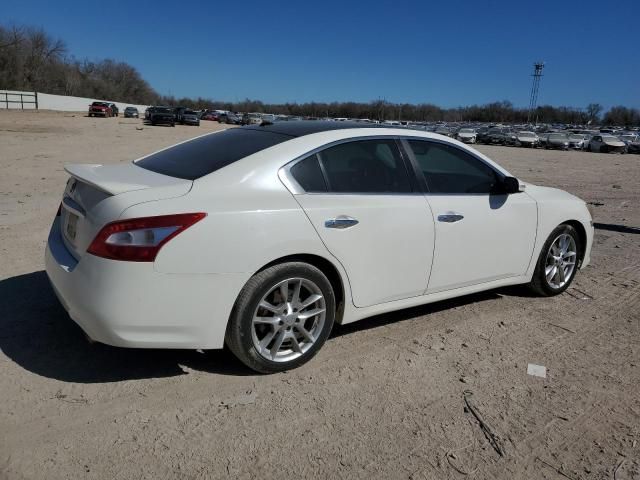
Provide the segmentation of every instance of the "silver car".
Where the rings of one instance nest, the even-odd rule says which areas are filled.
[[[578,150],[582,150],[586,149],[589,141],[589,137],[584,134],[569,134],[568,138],[569,140],[569,148]]]
[[[600,135],[594,135],[588,145],[588,150],[593,152],[608,153],[612,152],[619,153],[626,153],[627,149],[626,144],[617,137],[609,134],[602,134]]]
[[[192,110],[184,110],[182,114],[182,123],[184,124],[191,125],[200,126],[200,118],[198,113]]]
[[[515,134],[515,145],[525,147],[536,147],[539,142],[539,138],[537,134],[533,132],[529,131],[520,131]]]

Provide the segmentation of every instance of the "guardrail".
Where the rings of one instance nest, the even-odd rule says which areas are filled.
[[[36,92],[29,93],[19,92],[8,92],[0,92],[0,105],[4,105],[5,109],[9,109],[9,104],[20,104],[20,108],[24,110],[25,105],[35,105],[35,109],[38,109],[38,93]],[[19,96],[19,100],[14,99]],[[1,97],[4,95],[4,98]]]

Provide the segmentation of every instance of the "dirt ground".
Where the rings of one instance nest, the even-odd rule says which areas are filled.
[[[380,316],[337,329],[314,360],[296,371],[269,376],[254,375],[226,352],[130,350],[90,344],[58,304],[43,271],[43,252],[48,230],[60,200],[66,178],[62,165],[75,162],[104,163],[126,161],[220,126],[204,121],[201,127],[143,127],[139,120],[87,118],[82,114],[0,111],[0,479],[266,478],[551,479],[640,479],[640,156],[595,154],[481,146],[477,147],[525,181],[563,188],[594,204],[596,234],[591,266],[580,272],[572,288],[556,298],[536,298],[519,289],[503,289]],[[473,393],[466,399],[498,439],[494,449],[462,397],[465,390]],[[547,379],[527,375],[528,363],[547,366]]]

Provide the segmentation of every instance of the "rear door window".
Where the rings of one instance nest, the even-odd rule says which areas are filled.
[[[319,164],[318,158],[315,154],[296,163],[290,170],[291,174],[297,182],[306,192],[313,193],[327,192],[327,188],[325,180]]]
[[[135,162],[137,166],[168,176],[190,180],[195,180],[248,156],[270,147],[291,139],[292,136],[266,131],[232,128],[221,132],[203,136],[156,153]]]
[[[405,165],[394,139],[373,139],[339,144],[324,150],[319,154],[328,183],[329,191],[337,193],[408,193],[412,191],[410,179]]]

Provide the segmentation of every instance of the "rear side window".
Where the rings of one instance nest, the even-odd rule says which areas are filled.
[[[265,131],[232,128],[225,131],[204,136],[169,148],[151,155],[136,162],[136,165],[154,172],[182,179],[194,180],[202,177],[252,154],[291,139],[292,136]]]
[[[290,170],[291,174],[297,182],[306,192],[315,193],[328,191],[319,163],[317,155],[313,155],[295,164]]]
[[[408,193],[412,190],[407,170],[397,148],[395,140],[374,140],[357,141],[341,144],[325,149],[319,154],[327,178],[329,191],[339,193]]]
[[[424,175],[430,193],[466,194],[475,193],[491,193],[498,179],[498,174],[489,166],[478,159],[456,147],[433,142],[409,140],[409,144]]]

